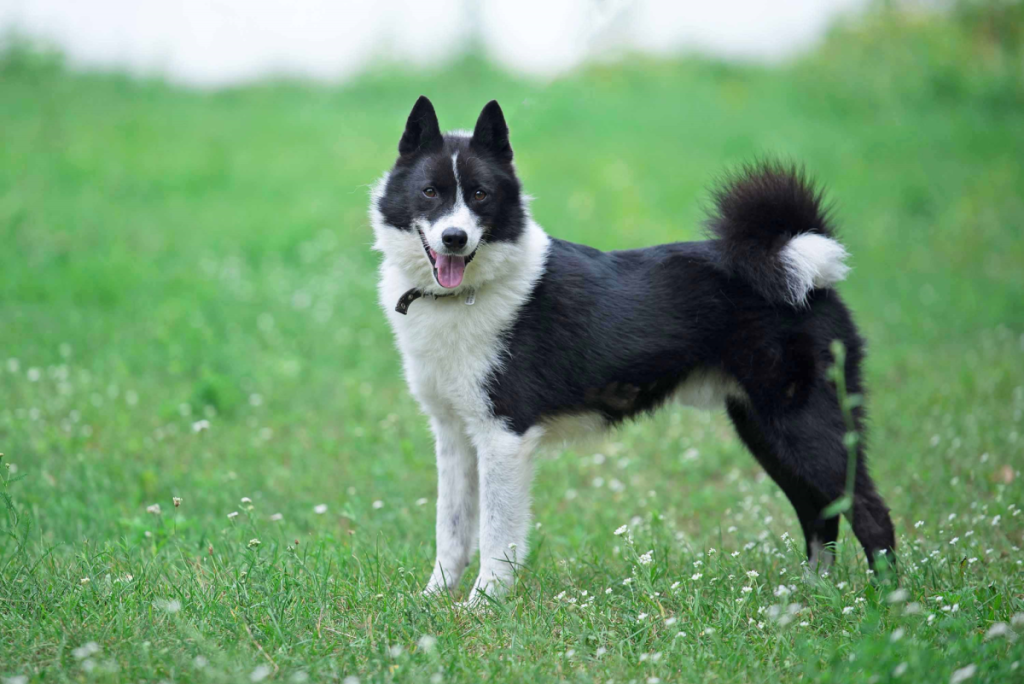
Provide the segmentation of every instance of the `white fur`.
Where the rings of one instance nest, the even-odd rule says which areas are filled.
[[[394,331],[410,390],[430,417],[436,443],[439,478],[437,537],[437,557],[427,592],[456,586],[478,539],[481,553],[481,569],[470,600],[480,600],[480,593],[498,594],[513,579],[513,563],[526,555],[530,504],[529,486],[532,475],[532,454],[545,430],[536,427],[520,437],[492,415],[484,381],[508,353],[501,340],[544,272],[550,239],[531,219],[518,241],[487,244],[467,267],[462,285],[446,291],[434,282],[430,264],[416,233],[387,225],[375,206],[386,182],[386,175],[374,189],[370,214],[376,237],[375,248],[383,253],[379,297]],[[400,295],[415,287],[431,293],[455,293],[456,297],[416,299],[405,316],[394,311]],[[472,289],[476,293],[474,306],[467,306],[462,294]],[[500,287],[487,287],[493,281],[500,281]]]
[[[848,255],[846,249],[838,242],[826,236],[810,233],[795,236],[781,251],[780,256],[786,270],[791,302],[798,305],[803,303],[811,290],[815,288],[829,287],[844,279],[850,270],[844,262]]]
[[[699,370],[692,373],[674,392],[673,399],[681,404],[704,410],[718,410],[724,408],[726,400],[731,397],[742,397],[746,395],[736,381],[718,371]]]

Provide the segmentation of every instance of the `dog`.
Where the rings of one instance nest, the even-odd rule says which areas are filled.
[[[505,594],[528,553],[533,453],[544,442],[602,430],[674,400],[703,408],[724,408],[744,444],[790,499],[802,527],[811,568],[827,567],[840,524],[836,503],[846,492],[849,459],[847,419],[857,434],[853,497],[844,513],[873,568],[880,555],[895,552],[894,533],[888,510],[869,475],[865,459],[865,410],[857,403],[845,413],[828,370],[836,363],[832,345],[837,339],[845,349],[841,371],[850,395],[863,395],[864,341],[833,285],[847,276],[846,251],[837,240],[822,194],[802,171],[769,161],[747,166],[714,190],[715,210],[708,220],[711,239],[608,252],[550,237],[533,219],[515,169],[506,120],[496,100],[485,105],[473,130],[442,134],[433,104],[421,96],[408,116],[394,165],[373,187],[369,212],[377,249],[381,254],[379,297],[395,335],[409,389],[427,414],[436,443],[437,474],[436,560],[424,593],[453,591],[478,547],[481,566],[469,596],[470,603]]]

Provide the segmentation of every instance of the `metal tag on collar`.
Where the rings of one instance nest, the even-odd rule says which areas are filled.
[[[471,306],[475,303],[476,295],[476,289],[469,289],[466,294],[465,299],[465,303],[467,306]]]

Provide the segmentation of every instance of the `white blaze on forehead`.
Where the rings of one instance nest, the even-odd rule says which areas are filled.
[[[452,210],[432,223],[423,222],[421,228],[431,248],[437,251],[444,251],[442,239],[442,234],[445,229],[452,227],[461,229],[466,232],[468,238],[464,254],[471,254],[477,247],[482,237],[483,230],[476,216],[469,208],[464,201],[461,181],[457,167],[458,151],[452,155],[452,167],[456,183],[455,190],[455,200]]]

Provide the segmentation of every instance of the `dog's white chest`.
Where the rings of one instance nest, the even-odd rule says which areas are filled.
[[[455,411],[462,414],[486,411],[488,407],[485,385],[488,377],[500,361],[504,350],[503,334],[513,322],[515,308],[498,293],[485,291],[474,293],[475,301],[468,306],[465,292],[457,297],[434,299],[428,296],[413,301],[404,315],[394,310],[394,305],[404,292],[404,285],[397,273],[390,278],[386,268],[381,285],[382,304],[388,309],[388,314],[403,360],[406,378],[414,395],[430,411]]]

